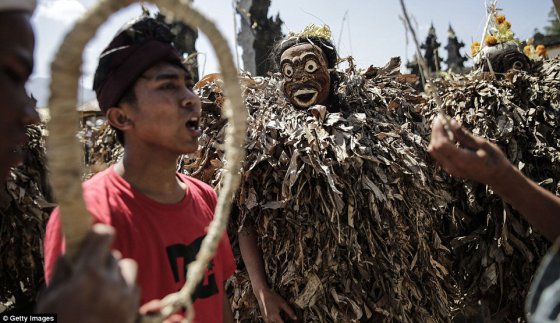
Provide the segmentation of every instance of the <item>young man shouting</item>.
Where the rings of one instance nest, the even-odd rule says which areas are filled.
[[[95,221],[109,224],[116,228],[114,248],[125,256],[138,261],[138,283],[141,288],[141,304],[159,299],[180,289],[185,283],[187,265],[194,260],[213,216],[217,198],[211,187],[199,181],[176,172],[177,159],[183,154],[195,152],[198,147],[200,108],[200,100],[192,91],[192,78],[182,65],[180,55],[172,44],[173,36],[166,26],[149,17],[141,17],[122,28],[101,55],[94,82],[99,105],[124,146],[124,155],[121,161],[84,183],[84,200]],[[224,235],[215,257],[208,266],[206,275],[193,296],[197,322],[228,322],[233,320],[230,305],[224,290],[224,283],[235,270],[235,264],[227,236]],[[48,279],[56,257],[63,249],[59,215],[55,211],[49,223],[45,245],[46,273]]]

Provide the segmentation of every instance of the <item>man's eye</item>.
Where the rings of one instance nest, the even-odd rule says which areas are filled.
[[[309,73],[311,73],[317,70],[318,66],[317,62],[316,62],[313,60],[308,60],[305,64],[305,70]]]
[[[293,73],[293,69],[291,65],[287,64],[285,64],[282,70],[283,74],[287,77],[292,77]]]
[[[165,90],[174,90],[178,88],[178,86],[174,83],[165,83],[161,88]]]

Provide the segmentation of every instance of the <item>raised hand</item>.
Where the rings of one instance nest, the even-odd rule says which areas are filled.
[[[50,284],[42,294],[38,302],[37,313],[58,313],[58,322],[81,322],[85,323],[104,322],[134,322],[137,314],[139,299],[139,291],[135,283],[137,271],[136,262],[130,259],[120,259],[119,253],[111,253],[110,249],[115,232],[112,227],[101,224],[96,224],[84,241],[74,266],[64,256],[59,258]]]
[[[452,142],[449,137],[440,117],[438,117],[433,121],[431,140],[428,150],[434,159],[440,163],[444,170],[452,175],[472,180],[493,186],[497,186],[503,181],[503,177],[511,170],[512,166],[498,146],[484,139],[474,136],[469,132],[460,127],[456,120],[451,120],[450,124],[450,128],[459,146]]]

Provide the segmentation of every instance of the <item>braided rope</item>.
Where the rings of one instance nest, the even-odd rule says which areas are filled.
[[[49,124],[48,153],[52,184],[60,207],[62,224],[66,240],[67,255],[74,259],[80,243],[91,226],[91,219],[84,204],[81,187],[82,165],[81,147],[76,138],[76,134],[79,130],[79,124],[76,112],[77,100],[77,87],[81,74],[82,54],[86,45],[93,37],[101,25],[114,13],[137,1],[129,0],[102,0],[85,15],[66,36],[51,66],[51,79],[49,105],[51,112],[51,120]],[[242,101],[240,89],[237,78],[237,71],[229,48],[225,39],[210,20],[192,8],[188,0],[152,0],[151,2],[161,7],[163,12],[169,17],[201,30],[209,39],[218,58],[222,72],[225,94],[230,100],[225,104],[223,113],[228,119],[231,125],[226,129],[225,156],[227,162],[224,184],[220,191],[214,219],[209,226],[207,235],[203,241],[196,259],[188,267],[186,285],[177,293],[169,295],[162,300],[163,308],[160,315],[156,317],[144,317],[142,322],[160,322],[186,304],[190,320],[193,316],[192,303],[190,296],[203,277],[208,263],[215,253],[221,237],[225,231],[229,217],[232,197],[239,185],[240,177],[239,172],[244,155],[242,148],[245,136],[247,113]]]

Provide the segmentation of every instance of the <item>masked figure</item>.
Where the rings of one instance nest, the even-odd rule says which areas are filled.
[[[301,322],[372,322],[395,321],[406,322],[447,321],[451,316],[453,286],[446,269],[449,253],[437,247],[440,238],[434,228],[439,228],[446,200],[441,184],[430,176],[434,171],[425,161],[426,134],[421,132],[423,124],[412,103],[423,100],[399,73],[400,61],[394,58],[386,67],[358,71],[351,65],[344,73],[335,69],[337,55],[326,28],[309,28],[280,42],[273,52],[278,72],[267,78],[243,77],[241,81],[249,116],[246,144],[247,156],[243,165],[241,185],[234,203],[236,210],[232,220],[238,235],[238,243],[244,263],[232,281],[233,306],[241,322],[264,320],[270,322],[297,318]],[[198,88],[203,102],[216,102],[218,107],[204,107],[201,124],[204,129],[198,152],[185,160],[185,169],[190,175],[202,178],[219,190],[224,159],[221,151],[224,127],[219,111],[220,94],[219,83],[214,82]]]

